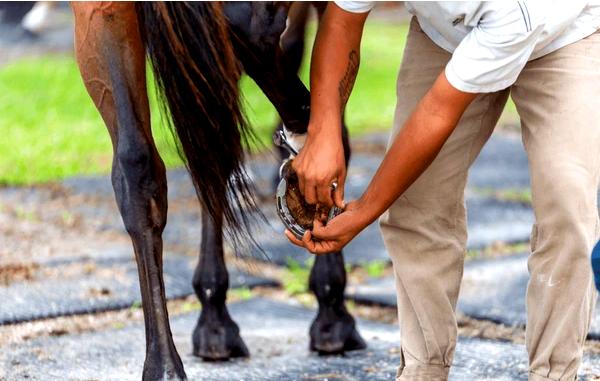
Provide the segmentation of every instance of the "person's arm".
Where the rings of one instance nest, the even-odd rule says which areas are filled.
[[[349,97],[358,71],[360,44],[364,23],[369,13],[353,13],[345,11],[333,3],[329,3],[320,23],[313,51],[311,63],[311,110],[306,143],[295,159],[292,165],[298,176],[300,190],[309,204],[320,204],[331,206],[335,203],[339,207],[343,207],[343,191],[346,174],[343,145],[341,136],[342,112]],[[331,185],[335,180],[339,184],[332,199]]]
[[[464,111],[477,94],[463,92],[454,88],[448,81],[443,71],[437,79],[433,86],[421,100],[397,136],[366,190],[359,200],[349,203],[345,211],[333,219],[325,226],[317,220],[312,232],[307,232],[301,241],[296,239],[289,232],[285,233],[293,243],[306,248],[313,253],[319,254],[339,251],[357,234],[382,214],[426,169],[437,155],[457,124]]]

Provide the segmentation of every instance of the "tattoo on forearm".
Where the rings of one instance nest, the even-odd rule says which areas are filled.
[[[341,106],[342,110],[343,110],[349,98],[353,85],[355,81],[358,70],[359,64],[359,56],[357,50],[352,50],[349,54],[348,61],[348,65],[346,69],[344,76],[340,82],[338,87],[340,98]]]

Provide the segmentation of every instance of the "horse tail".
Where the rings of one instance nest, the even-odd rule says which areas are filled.
[[[138,2],[139,24],[154,74],[159,98],[178,147],[179,152],[192,178],[204,211],[209,213],[213,221],[226,221],[226,231],[234,238],[251,239],[250,228],[249,209],[257,210],[248,178],[243,167],[244,155],[244,146],[252,136],[241,109],[238,82],[241,72],[241,68],[234,54],[230,39],[228,25],[223,13],[221,4],[212,2]],[[238,239],[235,245],[243,241]]]

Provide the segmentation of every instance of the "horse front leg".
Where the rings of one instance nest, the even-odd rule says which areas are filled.
[[[310,289],[316,296],[319,307],[317,314],[310,327],[310,350],[316,351],[320,354],[334,354],[366,348],[366,344],[358,332],[355,321],[345,306],[344,295],[346,284],[346,275],[342,251],[325,255],[318,255],[310,273],[309,284]]]
[[[298,73],[304,56],[306,25],[311,4],[307,2],[294,2],[289,9],[287,17],[286,29],[280,38],[281,57],[282,63],[290,73]],[[279,166],[277,166],[273,173],[271,185],[274,194],[280,180],[279,171]],[[289,156],[289,152],[284,147],[274,146],[275,150],[281,162]],[[275,127],[274,132],[282,131],[284,126],[281,119]]]
[[[167,188],[164,164],[159,156],[151,134],[149,109],[146,91],[144,50],[138,30],[136,13],[133,3],[74,3],[76,56],[85,85],[107,126],[113,143],[112,182],[118,206],[127,231],[131,237],[138,267],[146,334],[146,357],[143,370],[143,380],[186,380],[186,374],[172,339],[165,300],[165,292],[162,274],[162,233],[166,223],[167,209]]]
[[[236,53],[246,72],[258,85],[276,108],[285,125],[286,129],[296,134],[306,134],[310,113],[310,94],[297,75],[299,57],[289,62],[290,52],[294,50],[293,40],[279,42],[283,28],[282,15],[286,8],[282,4],[269,5],[269,3],[251,3],[252,12],[247,12],[246,6],[239,6],[235,3],[229,3],[225,9],[235,37],[233,41]],[[343,256],[341,252],[317,256],[309,278],[310,288],[318,300],[319,309],[310,329],[310,349],[323,354],[335,353],[365,348],[366,344],[357,331],[355,321],[345,307],[344,294],[346,283],[346,277]],[[350,156],[350,148],[347,127],[342,125],[342,136],[347,166]],[[298,44],[300,35],[296,33],[296,44]]]
[[[348,311],[345,305],[346,270],[345,269],[343,253],[342,251],[323,255],[316,256],[309,278],[309,287],[317,299],[319,308],[317,314],[310,327],[310,349],[321,354],[334,354],[366,348],[366,344],[358,332],[354,318]],[[346,166],[348,166],[350,155],[350,148],[348,132],[345,122],[342,126],[342,142],[344,147]]]
[[[222,217],[215,222],[208,213],[202,212],[202,237],[199,261],[193,277],[193,287],[202,305],[202,309],[192,337],[193,349],[193,354],[206,360],[224,360],[237,357],[249,357],[249,351],[240,336],[238,327],[229,314],[226,304],[226,296],[229,285],[229,279],[224,257],[223,246]]]

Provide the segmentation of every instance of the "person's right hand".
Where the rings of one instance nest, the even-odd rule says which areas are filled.
[[[290,231],[286,229],[285,234],[292,243],[298,246],[303,247],[314,254],[325,254],[338,252],[366,227],[374,220],[372,209],[369,205],[364,205],[361,199],[349,203],[343,212],[329,221],[325,224],[318,219],[313,220],[313,230],[307,230],[301,240],[297,239]]]
[[[300,192],[304,195],[307,204],[318,204],[332,207],[334,204],[340,208],[344,208],[344,184],[346,176],[346,169],[343,145],[339,128],[332,131],[321,131],[311,134],[310,126],[306,141],[304,146],[292,163],[292,167],[298,175]],[[334,191],[332,185],[336,181],[337,187]]]

